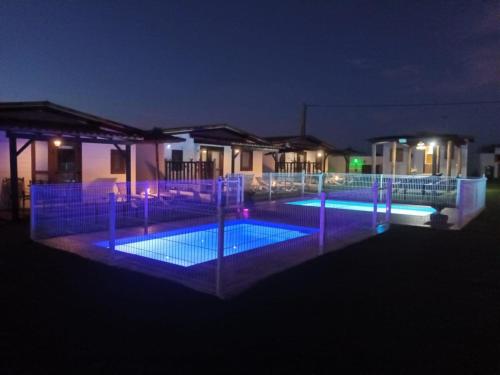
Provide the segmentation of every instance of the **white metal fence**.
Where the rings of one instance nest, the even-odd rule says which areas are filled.
[[[240,175],[244,182],[244,190],[247,197],[258,200],[270,200],[291,197],[297,197],[309,193],[314,193],[323,191],[334,192],[364,188],[370,188],[376,180],[380,186],[385,186],[388,180],[392,181],[393,202],[421,205],[427,205],[439,208],[450,207],[455,207],[457,200],[457,188],[459,179],[455,177],[432,176],[394,175],[346,173],[306,174],[302,173],[263,173],[262,176],[246,175]]]
[[[461,228],[482,212],[485,207],[487,178],[472,179],[459,179],[459,192],[457,196],[458,218],[458,227]]]
[[[222,297],[232,296],[266,276],[386,230],[390,219],[391,195],[390,183],[385,186],[374,185],[367,188],[318,193],[317,176],[309,176],[309,182],[299,185],[304,187],[299,203],[306,201],[312,204],[293,204],[297,198],[268,201],[243,201],[243,179],[238,176],[214,181],[160,181],[152,195],[151,182],[141,182],[134,186],[136,194],[131,194],[132,187],[100,185],[90,187],[84,184],[41,185],[32,187],[32,238],[44,240],[49,245],[66,249],[113,265],[129,268],[179,282],[195,289]],[[346,197],[370,206],[368,211],[345,210],[327,206],[330,200]],[[275,187],[281,189],[280,183],[290,184],[291,180],[283,178]],[[380,204],[384,205],[383,213],[378,209]]]

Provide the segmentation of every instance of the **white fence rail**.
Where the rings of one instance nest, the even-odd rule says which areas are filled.
[[[392,200],[396,203],[404,203],[422,205],[429,205],[440,209],[446,207],[455,207],[457,200],[457,188],[459,179],[454,177],[431,176],[395,175],[371,174],[341,173],[309,174],[301,173],[263,173],[262,176],[255,176],[250,174],[234,175],[242,178],[245,193],[258,200],[270,200],[289,197],[297,197],[309,193],[332,192],[347,191],[372,187],[375,181],[382,187],[386,186],[388,181],[392,180]]]
[[[367,188],[318,193],[318,175],[308,176],[305,183],[293,181],[286,176],[279,175],[273,191],[278,192],[282,184],[296,183],[304,187],[303,198],[253,202],[242,202],[243,180],[237,176],[224,179],[186,182],[178,181],[160,181],[152,195],[151,182],[142,182],[134,185],[135,195],[129,185],[122,195],[116,186],[75,184],[39,185],[32,187],[32,238],[45,241],[48,245],[62,248],[115,265],[127,267],[176,281],[198,290],[222,297],[232,296],[265,277],[323,254],[385,231],[388,227],[391,209],[390,182],[383,188],[377,182]],[[366,211],[346,210],[328,206],[329,199],[340,199],[347,196],[368,206]],[[382,204],[386,210],[379,210]]]

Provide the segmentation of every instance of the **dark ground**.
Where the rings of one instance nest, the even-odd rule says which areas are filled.
[[[318,373],[399,374],[500,374],[500,185],[489,188],[488,209],[476,220],[459,233],[408,227],[393,227],[388,233],[315,260],[271,278],[236,299],[224,302],[165,281],[110,267],[32,243],[28,240],[27,225],[0,224],[0,374],[67,372],[91,374],[100,373],[205,373],[314,374]]]

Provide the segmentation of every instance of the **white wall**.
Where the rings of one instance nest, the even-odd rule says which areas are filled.
[[[82,182],[86,183],[95,182],[103,179],[116,182],[126,182],[126,174],[111,174],[111,150],[116,150],[115,145],[87,143],[82,143]],[[131,145],[131,180],[136,182],[136,145]],[[120,148],[124,149],[123,144]]]
[[[136,144],[136,165],[137,181],[154,181],[156,178],[157,169],[156,160],[156,145],[153,143]],[[160,179],[164,178],[165,168],[165,148],[163,144],[158,144],[158,161],[159,165]]]
[[[225,146],[214,144],[208,144],[204,143],[200,144],[195,143],[193,139],[187,133],[183,134],[176,134],[176,137],[180,137],[186,140],[184,142],[168,144],[164,144],[164,156],[166,160],[171,160],[172,156],[172,150],[183,150],[183,161],[197,161],[201,159],[200,154],[202,146],[203,147],[223,148],[223,173],[226,174],[231,173],[231,161],[232,155],[231,146]],[[253,150],[253,171],[245,171],[241,173],[250,174],[261,175],[263,171],[264,158],[267,164],[269,161],[268,156],[264,157],[264,151],[258,150]],[[234,164],[234,169],[235,173],[240,173],[240,164],[240,157],[236,156]],[[270,167],[274,172],[274,161],[271,156],[272,163]]]
[[[498,154],[492,153],[481,153],[480,156],[480,170],[479,172],[481,176],[484,172],[485,174],[486,167],[490,166],[493,167],[493,177],[495,178],[499,178],[500,176],[500,163],[496,162],[495,161],[495,155],[500,155],[500,151]]]
[[[461,176],[467,176],[468,154],[468,145],[464,145],[459,147],[455,147],[454,153],[454,157],[451,161],[451,176],[456,176],[458,171],[457,166],[459,152],[461,153],[462,161],[462,165]],[[392,173],[392,143],[384,143],[383,148],[382,162],[383,164],[382,173],[388,174]],[[421,174],[424,173],[423,165],[424,165],[425,150],[417,150],[413,147],[412,154],[411,167],[415,169],[417,174]],[[398,148],[403,149],[403,162],[396,162],[396,174],[408,174],[408,154],[409,148],[398,144]],[[441,146],[440,151],[440,172],[446,175],[446,146]]]

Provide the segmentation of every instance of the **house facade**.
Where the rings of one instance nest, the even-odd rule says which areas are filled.
[[[273,171],[264,161],[266,154],[274,152],[275,148],[266,140],[255,135],[225,124],[208,125],[162,129],[162,134],[183,139],[180,143],[164,143],[162,147],[165,163],[165,178],[172,179],[213,178],[234,173],[261,176],[263,172]]]
[[[480,174],[484,174],[487,178],[500,178],[500,145],[492,145],[483,149],[480,155]]]
[[[302,135],[294,136],[281,136],[267,137],[266,140],[272,144],[276,151],[267,155],[266,156],[265,164],[270,166],[274,172],[289,173],[305,172],[308,173],[321,173],[328,172],[335,163],[333,158],[338,157],[343,158],[343,154],[331,145],[312,135]]]
[[[377,153],[381,150],[382,156],[380,172],[386,174],[396,174],[409,175],[414,174],[433,175],[456,176],[466,177],[468,170],[468,156],[469,144],[473,141],[473,137],[455,134],[442,134],[422,133],[414,135],[404,135],[381,137],[373,138],[369,140],[372,144],[372,160],[377,160]],[[376,167],[377,163],[372,163],[372,173],[376,173]]]
[[[147,147],[152,142],[156,142],[152,137],[139,129],[49,102],[12,102],[0,104],[0,208],[10,208],[14,217],[18,215],[20,206],[29,206],[29,188],[31,184],[48,183],[66,183],[71,182],[88,184],[101,182],[114,183],[134,182],[137,178],[137,170],[144,169],[142,158],[137,159],[138,152],[137,148]],[[162,136],[161,141],[177,142],[175,137]],[[133,184],[129,184],[129,189],[134,189]]]

